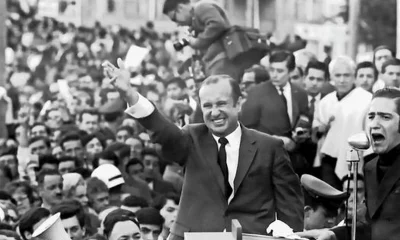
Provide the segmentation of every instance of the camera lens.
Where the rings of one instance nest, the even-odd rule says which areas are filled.
[[[184,47],[189,45],[189,43],[186,39],[182,39],[178,41],[173,44],[174,49],[177,51],[181,51]]]

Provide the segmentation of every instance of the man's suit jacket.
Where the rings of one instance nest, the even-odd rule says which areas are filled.
[[[291,137],[291,133],[301,114],[308,116],[308,98],[306,92],[293,84],[291,84],[292,100],[292,113],[293,119],[291,123],[288,120],[288,115],[283,101],[275,86],[269,81],[260,84],[249,92],[248,97],[242,108],[241,116],[241,120],[245,126],[269,134],[274,135]]]
[[[400,239],[400,175],[399,171],[400,167],[400,156],[398,156],[396,160],[379,183],[377,177],[378,161],[379,157],[377,157],[367,163],[364,168],[365,180],[367,213],[366,219],[370,224],[358,226],[357,232],[360,236],[356,239],[387,240],[395,240]],[[346,239],[350,239],[344,228],[338,228],[334,230],[338,240]],[[370,233],[370,236],[366,235],[365,233]]]
[[[303,197],[300,185],[299,179],[292,169],[288,155],[284,149],[282,141],[262,133],[242,127],[242,135],[239,153],[239,161],[236,176],[234,182],[234,196],[229,205],[224,195],[224,184],[223,175],[217,162],[217,144],[209,130],[205,124],[188,124],[181,130],[161,116],[156,109],[152,114],[144,118],[138,119],[143,126],[153,132],[153,139],[162,145],[164,159],[177,162],[185,166],[185,176],[179,211],[176,221],[171,231],[173,238],[177,236],[183,237],[185,232],[220,232],[225,229],[230,230],[232,219],[239,219],[245,233],[266,234],[266,229],[270,223],[274,221],[276,214],[278,219],[285,222],[296,231],[303,230]]]

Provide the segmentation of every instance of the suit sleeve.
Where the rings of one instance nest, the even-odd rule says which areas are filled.
[[[242,107],[241,113],[240,115],[241,121],[246,127],[259,130],[260,121],[261,115],[261,109],[259,96],[257,92],[255,91],[250,91],[247,99],[244,103]]]
[[[291,165],[288,154],[284,149],[282,141],[276,147],[273,166],[273,172],[272,177],[274,188],[274,192],[276,207],[277,219],[283,221],[292,228],[294,232],[303,231],[304,227],[304,199],[299,178],[295,173]]]
[[[206,48],[214,42],[229,28],[229,24],[225,18],[217,8],[214,4],[204,3],[205,4],[200,4],[195,8],[194,13],[195,18],[199,20],[205,26],[204,31],[200,32],[197,36],[196,40],[191,46],[196,49],[201,49]]]

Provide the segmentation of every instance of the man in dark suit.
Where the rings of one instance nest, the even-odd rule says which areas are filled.
[[[187,38],[188,43],[192,48],[201,52],[203,63],[204,61],[207,76],[217,74],[228,74],[238,82],[244,70],[244,69],[231,62],[227,57],[221,39],[226,31],[231,27],[231,25],[224,10],[214,2],[202,0],[191,3],[193,1],[187,0],[166,0],[163,7],[163,13],[169,17],[173,21],[183,26],[189,26],[194,33],[194,35]]]
[[[115,87],[131,106],[125,111],[136,119],[147,129],[153,132],[154,141],[163,145],[163,157],[167,160],[177,162],[185,166],[185,180],[178,217],[171,231],[171,239],[183,239],[184,232],[221,232],[225,229],[229,231],[232,219],[239,219],[245,233],[266,234],[266,229],[276,218],[286,223],[295,230],[301,230],[303,226],[303,197],[299,180],[293,170],[286,152],[281,141],[268,135],[247,128],[237,122],[241,103],[241,92],[238,83],[228,75],[218,75],[207,78],[203,83],[199,93],[200,101],[205,124],[188,124],[181,130],[175,125],[167,121],[150,102],[130,87],[129,82],[129,73],[125,70],[122,60],[118,59],[120,70],[109,63],[102,64]]]
[[[400,91],[396,88],[385,88],[375,93],[369,109],[367,121],[367,129],[372,148],[378,156],[365,164],[364,171],[366,203],[367,211],[366,218],[369,224],[357,225],[357,239],[386,240],[391,240],[400,239],[400,175],[398,170],[400,167],[400,108]],[[345,239],[350,239],[349,232],[345,227],[339,227],[331,230],[303,232],[299,234],[305,237],[313,237],[318,240]]]
[[[302,137],[295,134],[295,128],[301,116],[308,116],[309,112],[307,94],[303,89],[289,82],[290,74],[295,68],[295,59],[292,53],[285,51],[275,51],[270,58],[270,67],[269,72],[271,80],[260,84],[255,88],[249,92],[248,97],[243,106],[241,116],[241,120],[246,127],[252,128],[274,136],[283,140],[285,148],[291,153],[291,159],[297,173],[304,173],[308,167],[304,158],[300,154],[296,153],[297,140]]]

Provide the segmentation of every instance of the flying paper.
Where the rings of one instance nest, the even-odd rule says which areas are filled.
[[[135,68],[139,67],[142,62],[145,58],[149,52],[149,49],[141,47],[135,46],[137,45],[132,45],[129,49],[125,59],[125,66],[128,68]]]

